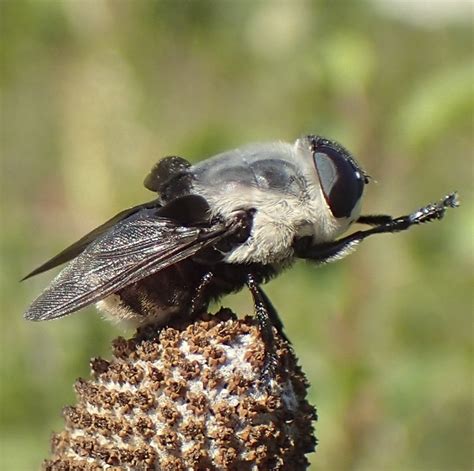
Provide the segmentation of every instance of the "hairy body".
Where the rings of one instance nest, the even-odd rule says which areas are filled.
[[[123,211],[32,272],[29,277],[66,262],[70,262],[33,303],[25,314],[26,319],[43,320],[58,318],[94,303],[112,319],[140,325],[148,323],[164,324],[173,316],[191,316],[208,307],[209,302],[248,285],[254,300],[257,314],[266,326],[269,320],[281,330],[281,322],[260,286],[299,258],[325,263],[344,257],[363,240],[372,234],[405,230],[416,224],[442,218],[447,207],[457,206],[456,194],[452,194],[407,216],[395,218],[386,215],[360,216],[362,195],[369,178],[346,149],[334,142],[318,136],[305,136],[292,144],[281,142],[252,145],[219,154],[192,166],[183,158],[172,156],[161,160],[145,179],[145,186],[159,196],[154,200]],[[375,227],[339,238],[355,221]]]

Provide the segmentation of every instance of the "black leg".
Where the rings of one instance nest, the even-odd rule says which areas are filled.
[[[291,343],[284,331],[284,327],[282,322],[275,308],[270,300],[263,290],[259,285],[256,285],[256,289],[257,289],[265,307],[269,319],[271,323],[277,330],[279,334],[287,343],[291,345]]]
[[[260,330],[262,334],[262,337],[266,345],[273,347],[273,340],[272,324],[265,300],[259,287],[252,274],[247,274],[247,285],[252,295],[254,303],[256,317],[258,321]]]
[[[190,317],[192,318],[198,314],[202,310],[206,307],[206,300],[205,293],[206,289],[213,279],[215,275],[211,272],[207,272],[202,278],[191,300]]]
[[[294,249],[297,257],[309,259],[322,263],[332,261],[343,257],[352,251],[361,241],[370,236],[375,234],[401,232],[408,229],[414,225],[425,223],[437,219],[442,219],[447,208],[453,208],[459,205],[456,192],[448,195],[439,202],[430,204],[409,215],[394,218],[385,223],[376,226],[371,229],[364,231],[358,231],[344,238],[331,242],[314,245],[310,245],[305,242],[301,244],[296,243]],[[363,222],[370,224],[371,218],[369,215]],[[387,216],[380,216],[386,219]]]
[[[252,274],[247,274],[247,285],[252,295],[254,301],[256,317],[259,325],[259,327],[266,350],[265,361],[262,371],[262,377],[265,382],[273,377],[276,369],[277,362],[274,337],[272,327],[273,327],[267,303],[268,299],[261,289],[260,289]]]
[[[388,215],[363,215],[358,218],[356,222],[362,224],[364,224],[372,226],[376,226],[386,224],[388,224],[393,221],[392,217]]]

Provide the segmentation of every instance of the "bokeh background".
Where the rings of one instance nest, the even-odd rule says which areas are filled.
[[[462,208],[449,212],[444,220],[400,234],[369,239],[350,258],[319,269],[302,262],[267,286],[311,383],[311,401],[319,407],[318,451],[310,457],[313,470],[468,470],[472,467],[473,411],[472,350],[473,330],[473,55],[472,2],[455,0],[325,1],[262,1],[186,2],[131,0],[1,0],[1,34],[1,299],[0,468],[4,470],[34,470],[48,453],[50,432],[62,428],[61,407],[74,402],[72,383],[78,376],[87,376],[89,358],[108,354],[110,340],[123,332],[102,320],[91,308],[57,322],[33,324],[22,320],[22,312],[54,275],[48,273],[20,284],[18,280],[40,263],[118,211],[153,197],[142,186],[143,177],[161,156],[175,153],[194,161],[247,142],[295,138],[306,133],[317,133],[337,139],[351,150],[378,183],[369,185],[364,202],[365,213],[405,214],[455,189],[461,193]],[[246,292],[221,301],[244,314],[253,308]]]

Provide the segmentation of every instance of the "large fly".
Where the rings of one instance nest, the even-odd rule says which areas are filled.
[[[126,320],[138,325],[150,324],[163,325],[173,316],[195,316],[206,308],[211,301],[247,286],[252,294],[264,338],[270,341],[272,324],[283,335],[283,328],[276,311],[260,286],[299,259],[311,260],[319,264],[334,261],[347,255],[362,241],[370,235],[403,231],[415,225],[442,218],[447,208],[458,207],[457,195],[453,193],[406,216],[360,215],[362,195],[370,178],[347,150],[335,142],[318,136],[309,135],[299,139],[293,144],[282,142],[251,145],[223,153],[193,165],[179,156],[166,157],[157,163],[145,180],[145,187],[157,194],[154,200],[123,211],[30,273],[25,279],[67,262],[66,266],[26,311],[25,319],[36,321],[60,318],[93,303],[115,320]],[[355,222],[372,227],[341,237]]]

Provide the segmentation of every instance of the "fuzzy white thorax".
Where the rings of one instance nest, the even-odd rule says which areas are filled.
[[[325,200],[310,150],[301,138],[293,145],[286,143],[274,143],[275,148],[279,148],[281,159],[297,164],[301,177],[305,182],[304,189],[297,195],[250,186],[244,182],[240,183],[234,182],[216,193],[215,188],[200,187],[196,189],[209,203],[214,215],[230,218],[239,210],[247,208],[256,208],[251,235],[247,241],[228,255],[226,259],[227,263],[249,263],[280,264],[291,263],[293,256],[292,245],[295,237],[312,236],[315,244],[333,240],[347,230],[360,206],[356,207],[350,218],[334,218]]]

